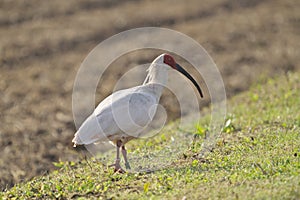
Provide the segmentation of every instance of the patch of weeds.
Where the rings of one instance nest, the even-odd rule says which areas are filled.
[[[230,134],[228,133],[232,133],[238,130],[233,123],[234,121],[234,116],[232,115],[230,115],[226,117],[224,126],[222,130],[222,132]]]

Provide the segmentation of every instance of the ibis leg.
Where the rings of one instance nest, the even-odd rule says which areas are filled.
[[[120,150],[122,143],[121,141],[117,141],[116,150],[116,157],[115,164],[114,164],[110,166],[115,166],[115,172],[117,172],[124,173],[125,171],[121,168],[120,163]]]
[[[126,169],[131,169],[130,165],[128,161],[127,155],[127,151],[124,145],[122,147],[122,153],[124,158]]]

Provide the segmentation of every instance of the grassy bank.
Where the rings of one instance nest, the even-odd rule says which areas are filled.
[[[203,159],[196,153],[200,151],[207,125],[206,123],[208,118],[204,118],[197,127],[195,140],[175,162],[169,167],[149,173],[137,173],[117,174],[113,173],[113,169],[107,168],[92,160],[84,161],[77,163],[56,163],[60,168],[48,175],[35,178],[28,182],[19,184],[0,195],[0,198],[23,199],[35,198],[39,199],[56,198],[61,199],[80,198],[129,199],[135,198],[148,199],[205,199],[300,199],[300,105],[299,101],[300,93],[300,73],[290,74],[254,86],[247,92],[235,97],[229,101],[227,123],[213,151]],[[150,149],[154,151],[161,149],[156,147],[165,147],[174,132],[181,132],[172,128],[166,128],[161,134],[154,138],[152,142],[148,143],[136,141],[131,145],[132,149],[129,156],[140,154]]]

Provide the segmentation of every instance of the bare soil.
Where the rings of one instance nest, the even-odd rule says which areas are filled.
[[[210,54],[219,68],[224,80],[228,97],[248,89],[252,84],[265,78],[300,70],[299,50],[300,46],[300,2],[296,0],[251,0],[212,0],[198,1],[194,0],[182,1],[162,0],[164,1],[135,0],[115,1],[117,0],[62,1],[58,0],[46,1],[33,0],[29,1],[17,0],[10,1],[2,0],[0,4],[0,148],[1,155],[0,162],[0,189],[9,188],[14,184],[48,172],[55,168],[52,163],[59,160],[80,160],[80,154],[72,148],[71,140],[75,131],[72,115],[72,106],[71,99],[74,80],[81,63],[90,51],[103,40],[121,31],[136,27],[153,26],[170,28],[184,33],[198,41]],[[157,55],[158,51],[143,51],[132,53],[119,59],[112,65],[121,66],[127,66],[149,62]],[[97,102],[110,94],[118,77],[122,75],[120,68],[110,67],[101,85],[98,89]],[[178,117],[177,103],[170,92],[166,92],[162,98],[162,103],[167,106],[170,113],[170,120]],[[207,105],[210,99],[205,99],[202,105]]]

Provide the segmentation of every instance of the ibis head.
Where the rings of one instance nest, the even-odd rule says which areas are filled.
[[[202,98],[203,98],[203,94],[201,89],[197,82],[195,80],[184,68],[179,65],[171,55],[167,54],[162,54],[153,61],[158,64],[163,64],[167,65],[183,74],[185,76],[194,84],[198,91],[201,97]]]

